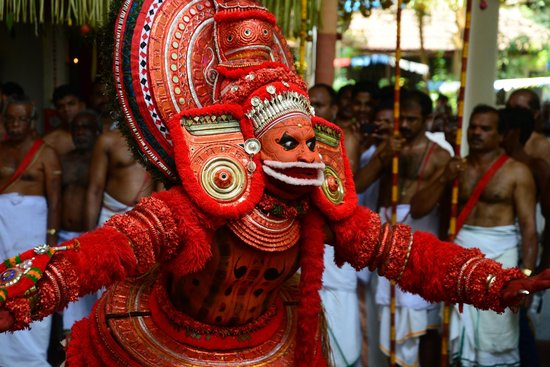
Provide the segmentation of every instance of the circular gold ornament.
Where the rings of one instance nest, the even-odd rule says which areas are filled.
[[[238,161],[228,157],[214,157],[205,163],[201,171],[201,183],[207,194],[217,200],[224,201],[233,201],[243,194],[246,187],[246,173],[244,168]]]
[[[344,196],[344,189],[342,181],[339,177],[336,171],[331,167],[327,165],[324,172],[325,179],[322,185],[322,190],[325,195],[331,202],[335,204],[339,204],[343,202]]]

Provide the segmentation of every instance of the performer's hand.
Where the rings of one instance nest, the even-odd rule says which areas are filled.
[[[14,319],[13,315],[9,311],[2,309],[0,309],[0,332],[4,332],[10,329],[13,325],[15,320]]]
[[[532,294],[550,288],[550,269],[546,269],[537,275],[522,279],[511,280],[502,290],[502,300],[505,305],[512,308],[516,308]]]

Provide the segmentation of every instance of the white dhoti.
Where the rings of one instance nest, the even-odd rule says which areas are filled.
[[[63,330],[70,330],[75,322],[80,320],[85,317],[89,316],[92,308],[95,303],[99,298],[101,294],[100,292],[94,292],[94,293],[86,295],[78,299],[77,301],[69,303],[63,311]],[[61,243],[77,237],[82,233],[80,232],[73,232],[60,230],[58,234],[58,243]]]
[[[419,296],[402,290],[397,286],[395,291],[396,299],[396,310],[395,314],[396,330],[396,362],[403,367],[418,366],[419,337],[426,334],[427,330],[438,328],[440,324],[440,305],[431,303]],[[379,277],[376,292],[376,302],[379,306],[380,314],[380,349],[389,356],[390,351],[390,283],[385,277]],[[409,225],[412,229],[437,234],[439,227],[439,218],[438,207],[422,218],[414,219],[410,218],[410,204],[399,204],[397,208],[397,222]],[[382,222],[391,219],[391,208],[380,208]]]
[[[360,357],[361,349],[361,335],[358,298],[356,290],[357,286],[357,273],[349,264],[345,264],[339,269],[334,262],[334,247],[329,245],[325,245],[324,263],[325,267],[323,275],[323,287],[320,292],[322,303],[324,307],[327,319],[331,346],[332,355],[335,367],[344,367],[355,366]]]
[[[5,259],[16,255],[45,242],[47,225],[47,203],[45,197],[39,196],[24,196],[17,193],[0,194],[0,256]],[[49,343],[51,327],[51,316],[39,321],[34,322],[30,325],[31,329],[19,331],[12,333],[0,333],[0,367],[39,367],[50,366],[47,361],[47,351]]]
[[[482,311],[468,305],[464,305],[462,314],[458,312],[458,306],[453,307],[450,322],[450,345],[452,358],[460,361],[463,367],[484,366],[496,366],[503,367],[520,365],[518,345],[519,339],[519,327],[518,314],[515,314],[508,309],[502,314],[498,314],[492,311]],[[478,247],[490,258],[502,263],[504,267],[513,267],[518,265],[518,234],[516,225],[492,227],[480,227],[464,225],[458,234],[455,242],[467,248]]]
[[[99,217],[98,226],[102,226],[104,223],[114,215],[118,214],[122,214],[130,211],[133,207],[120,202],[104,191],[103,197],[103,201],[102,206]]]

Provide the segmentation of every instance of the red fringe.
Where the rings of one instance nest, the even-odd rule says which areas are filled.
[[[332,223],[331,226],[336,238],[335,245],[335,261],[337,265],[342,266],[344,262],[349,262],[357,271],[372,264],[376,257],[378,246],[380,239],[381,224],[380,217],[365,207],[356,207],[353,215],[346,219],[341,221]]]
[[[179,254],[168,264],[170,271],[182,274],[187,274],[201,270],[204,266],[206,262],[211,256],[211,246],[215,231],[226,221],[218,217],[210,215],[200,210],[191,199],[186,191],[180,187],[176,187],[167,191],[158,193],[154,195],[168,204],[172,211],[179,238],[184,239],[177,250]]]
[[[233,11],[229,10],[223,10],[219,11],[215,14],[214,19],[217,23],[232,22],[249,19],[256,19],[265,21],[273,25],[277,24],[276,23],[276,19],[274,15],[265,10],[256,9],[254,10],[238,10]]]
[[[321,304],[319,292],[322,286],[323,261],[324,247],[324,239],[325,235],[324,230],[325,222],[319,213],[313,208],[309,213],[304,216],[302,223],[303,232],[300,243],[301,267],[301,278],[299,286],[299,294],[297,339],[295,343],[295,364],[300,367],[319,366],[319,361],[325,361],[321,358],[322,354],[321,348],[319,324],[321,309]]]

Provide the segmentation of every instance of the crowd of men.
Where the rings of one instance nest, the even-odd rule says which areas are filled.
[[[329,85],[317,84],[310,89],[310,98],[317,115],[338,125],[344,133],[344,142],[361,204],[379,213],[384,222],[392,219],[392,157],[398,152],[399,160],[396,219],[416,230],[427,231],[447,240],[452,205],[451,192],[454,181],[458,182],[457,244],[483,246],[483,252],[507,266],[520,266],[527,275],[549,266],[549,231],[543,224],[550,213],[550,196],[541,194],[548,188],[550,176],[550,143],[541,132],[541,103],[536,93],[523,89],[511,94],[504,109],[479,104],[472,112],[466,133],[470,153],[465,158],[453,157],[456,131],[448,99],[441,95],[434,106],[429,96],[417,90],[407,90],[402,93],[398,136],[393,133],[393,89],[379,89],[374,83],[358,83],[335,92]],[[142,197],[161,189],[134,158],[111,113],[103,82],[97,79],[88,98],[83,98],[74,86],[64,85],[55,89],[52,100],[60,124],[41,138],[36,131],[38,116],[33,102],[16,83],[3,83],[0,89],[0,253],[4,259],[13,256],[34,245],[45,242],[51,245],[70,239],[105,222],[112,215],[128,211]],[[326,310],[333,357],[335,366],[386,366],[390,347],[390,285],[387,280],[365,270],[359,273],[348,266],[337,268],[333,261],[333,248],[326,245],[322,298]],[[538,366],[533,334],[528,328],[527,303],[518,314],[510,312],[499,314],[454,304],[450,324],[450,357],[464,367],[481,365]],[[399,366],[438,366],[441,337],[441,306],[396,289],[396,356]],[[32,330],[0,335],[0,366],[45,366],[53,319],[48,318],[33,324]],[[63,311],[63,329],[68,331],[74,322],[88,314],[98,295],[93,293]]]
[[[319,84],[310,88],[310,98],[317,115],[337,124],[344,133],[346,150],[354,176],[360,203],[379,213],[383,221],[392,221],[392,159],[397,152],[399,159],[397,189],[396,222],[410,225],[413,229],[430,232],[445,240],[449,238],[449,224],[452,208],[452,187],[456,180],[458,189],[458,215],[455,242],[464,246],[473,245],[506,266],[520,266],[527,275],[548,267],[548,231],[543,224],[549,213],[548,199],[542,194],[549,184],[550,142],[541,132],[541,105],[537,93],[526,89],[517,90],[510,95],[506,106],[500,109],[485,105],[477,105],[471,114],[466,132],[469,152],[465,158],[455,157],[456,124],[446,97],[442,96],[434,104],[428,95],[418,90],[403,90],[400,97],[399,135],[394,134],[394,89],[379,89],[373,83],[359,83],[354,86],[347,86],[336,92],[329,85]],[[390,349],[390,285],[387,280],[367,271],[356,273],[350,268],[338,268],[332,263],[331,248],[327,245],[322,298],[326,309],[333,356],[336,366],[387,366]],[[457,366],[539,366],[533,334],[528,324],[527,311],[530,305],[526,303],[519,313],[508,312],[501,314],[453,304],[451,311],[449,341],[451,359]],[[440,362],[441,323],[441,305],[431,304],[420,297],[396,289],[396,361],[399,366],[438,366]],[[349,325],[345,332],[341,332],[342,325]],[[361,334],[365,340],[361,349]]]
[[[9,258],[41,243],[52,245],[68,240],[105,222],[110,216],[130,210],[141,197],[150,195],[160,185],[154,185],[149,174],[133,157],[123,136],[110,113],[104,83],[98,80],[94,83],[87,103],[76,88],[70,85],[62,85],[55,89],[52,100],[58,121],[57,127],[42,137],[36,131],[38,117],[34,102],[26,96],[23,89],[15,83],[1,84],[0,115],[0,229],[0,258]],[[48,363],[48,349],[51,333],[54,346],[62,338],[61,325],[66,338],[73,323],[89,314],[92,306],[98,298],[98,294],[91,294],[72,304],[63,311],[62,322],[60,316],[33,323],[31,330],[0,334],[0,344],[2,348],[0,355],[0,366],[48,366],[59,358],[56,348],[50,349],[50,359]]]

